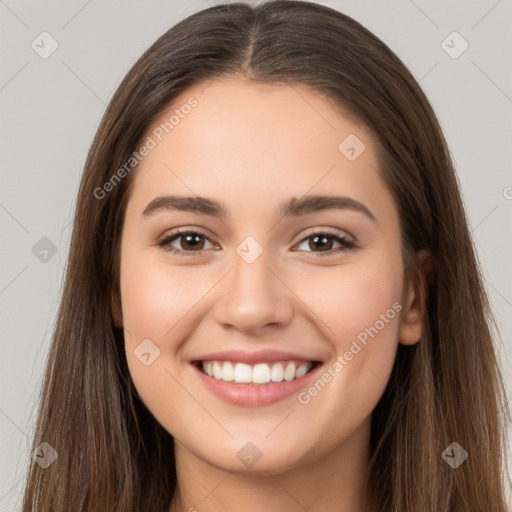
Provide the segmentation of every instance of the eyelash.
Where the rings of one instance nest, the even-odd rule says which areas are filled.
[[[182,229],[178,229],[172,233],[166,235],[159,240],[158,239],[157,245],[164,250],[183,257],[190,256],[194,257],[202,255],[206,249],[202,249],[197,251],[187,251],[180,249],[170,247],[170,243],[178,239],[184,235],[200,235],[204,237],[208,240],[213,243],[207,235],[199,230]],[[308,252],[312,252],[316,256],[309,256],[314,258],[328,256],[351,250],[357,247],[355,243],[342,236],[327,229],[322,229],[324,230],[313,231],[299,241],[300,244],[312,237],[322,235],[326,235],[342,245],[342,247],[323,252],[305,251]]]

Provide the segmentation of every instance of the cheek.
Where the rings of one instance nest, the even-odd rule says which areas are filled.
[[[314,312],[315,324],[320,326],[332,349],[333,356],[326,370],[314,385],[301,396],[301,403],[310,404],[319,416],[327,415],[324,419],[329,424],[333,409],[341,414],[348,407],[353,413],[351,420],[354,426],[371,412],[382,394],[392,369],[398,344],[401,305],[402,269],[400,259],[381,257],[370,265],[366,262],[339,267],[335,272],[331,269],[323,274],[317,271],[314,279],[303,282],[297,294],[305,299],[309,311]]]
[[[168,431],[173,431],[174,422],[166,423],[169,419],[167,412],[171,406],[182,410],[184,418],[190,411],[186,401],[191,399],[179,383],[184,379],[176,359],[179,346],[193,330],[195,325],[195,307],[211,287],[215,279],[210,279],[210,285],[198,271],[188,272],[181,267],[173,270],[167,263],[128,253],[122,258],[121,279],[121,293],[126,357],[131,378],[142,400],[155,416]],[[149,353],[149,364],[145,364],[143,354]]]
[[[298,280],[294,287],[297,291],[297,295],[304,298],[304,302],[317,318],[315,324],[323,324],[323,330],[338,354],[347,350],[352,340],[376,324],[379,331],[385,331],[386,337],[390,334],[398,334],[398,312],[402,291],[402,270],[400,264],[383,261],[379,264],[354,264],[326,269],[316,269],[309,279]],[[386,317],[384,321],[386,327],[384,330],[381,319],[382,314]]]
[[[211,286],[207,286],[208,279],[196,268],[184,269],[184,267],[173,269],[164,262],[127,256],[121,272],[121,291],[123,315],[126,329],[130,332],[160,341],[176,338],[175,334],[181,330],[180,324],[190,310],[201,298]],[[167,335],[172,331],[173,336]]]
[[[127,250],[122,256],[121,277],[121,293],[126,357],[131,376],[140,395],[146,403],[156,405],[166,403],[171,395],[176,401],[183,391],[169,373],[179,380],[183,377],[180,362],[180,348],[197,326],[201,315],[205,314],[205,306],[208,302],[208,295],[218,280],[218,274],[207,268],[178,266],[173,268],[164,258],[146,257],[139,252]],[[150,353],[149,358],[152,362],[146,367],[139,357],[141,353]]]

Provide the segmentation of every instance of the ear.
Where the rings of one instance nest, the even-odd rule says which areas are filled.
[[[123,327],[123,322],[121,302],[119,293],[117,289],[113,289],[111,295],[111,315],[115,326],[119,328]]]
[[[419,341],[425,329],[424,320],[426,305],[427,289],[427,285],[425,277],[430,274],[432,266],[432,255],[430,250],[426,249],[418,251],[417,256],[421,270],[416,272],[410,277],[405,294],[404,306],[401,319],[400,334],[399,340],[402,345],[413,345]]]

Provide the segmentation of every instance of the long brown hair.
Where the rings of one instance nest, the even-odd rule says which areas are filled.
[[[510,416],[493,342],[495,324],[487,300],[449,151],[433,110],[422,90],[401,61],[382,41],[353,19],[328,7],[304,1],[270,1],[256,6],[240,3],[218,5],[193,14],[170,29],[145,52],[127,74],[109,104],[90,148],[79,188],[65,282],[44,379],[33,447],[47,441],[59,456],[46,470],[31,459],[23,501],[23,511],[167,511],[176,486],[173,438],[154,418],[137,395],[128,370],[122,330],[113,325],[112,298],[119,295],[119,245],[125,208],[136,167],[107,189],[104,185],[129,160],[153,122],[178,94],[195,84],[229,76],[243,76],[255,82],[305,85],[325,95],[373,132],[378,142],[379,169],[394,197],[400,215],[404,258],[408,269],[421,279],[416,254],[419,249],[431,249],[432,262],[427,281],[426,333],[414,347],[400,345],[390,381],[372,416],[370,483],[376,510],[399,512],[478,512],[505,512],[506,456],[505,425]],[[454,470],[441,455],[455,441],[469,454],[467,460]]]

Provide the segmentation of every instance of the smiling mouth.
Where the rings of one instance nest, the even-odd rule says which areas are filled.
[[[263,385],[294,381],[303,377],[321,364],[319,361],[286,361],[267,363],[250,364],[227,361],[218,361],[193,361],[192,364],[198,368],[202,373],[216,380],[238,384],[250,384]]]

